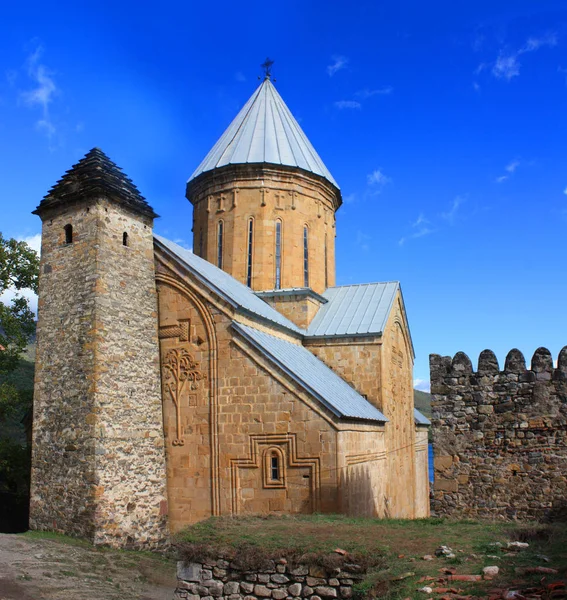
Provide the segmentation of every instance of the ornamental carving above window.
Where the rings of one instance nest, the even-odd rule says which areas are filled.
[[[185,389],[194,390],[198,389],[200,381],[206,379],[206,374],[201,372],[199,363],[195,361],[193,357],[186,348],[175,348],[168,351],[162,362],[163,386],[165,394],[169,394],[176,410],[176,436],[171,443],[175,446],[183,446],[185,442],[181,424],[181,412],[180,403],[181,397]]]

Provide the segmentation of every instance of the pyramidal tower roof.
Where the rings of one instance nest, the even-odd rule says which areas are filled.
[[[268,75],[263,81],[189,179],[189,182],[205,172],[231,164],[265,163],[299,168],[325,178],[338,189],[339,187],[270,80]]]
[[[100,149],[95,147],[86,154],[79,162],[72,166],[63,176],[49,191],[33,213],[38,215],[44,210],[99,196],[105,196],[137,212],[153,218],[158,217],[134,184],[112,160]]]

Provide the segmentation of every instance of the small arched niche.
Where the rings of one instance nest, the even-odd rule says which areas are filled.
[[[64,226],[65,245],[66,244],[72,244],[73,242],[73,228],[71,224],[68,224]]]

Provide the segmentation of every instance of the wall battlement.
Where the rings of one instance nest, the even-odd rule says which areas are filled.
[[[516,349],[509,351],[502,372],[494,352],[487,349],[480,353],[476,372],[468,355],[460,351],[454,357],[430,355],[433,439],[435,456],[435,492],[433,508],[437,514],[455,516],[484,516],[521,519],[551,517],[567,505],[567,362],[567,346],[560,351],[556,367],[550,352],[545,348],[538,348],[533,355],[529,370],[522,352]]]

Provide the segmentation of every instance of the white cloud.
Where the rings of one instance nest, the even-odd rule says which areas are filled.
[[[505,51],[501,50],[498,57],[492,67],[491,71],[492,75],[498,79],[509,81],[520,74],[521,63],[519,59],[522,55],[536,51],[543,47],[553,47],[557,45],[557,35],[554,33],[550,33],[542,37],[530,37],[522,47],[515,51]],[[483,66],[482,63],[477,70],[479,73]]]
[[[382,187],[387,184],[391,182],[391,179],[385,175],[380,169],[376,169],[371,173],[367,175],[367,181],[368,185],[373,186],[377,186]]]
[[[567,187],[563,190],[563,194],[567,195]]]
[[[368,242],[372,239],[370,235],[366,234],[359,230],[356,235],[356,242],[359,247],[364,251],[368,251],[370,247]]]
[[[22,98],[27,105],[32,108],[39,108],[41,112],[41,116],[36,123],[36,127],[41,131],[45,133],[50,141],[56,133],[56,128],[51,117],[50,110],[50,105],[53,101],[54,97],[60,93],[53,77],[53,72],[44,65],[41,61],[43,50],[42,46],[38,45],[27,60],[27,74],[33,83],[34,87],[30,90],[22,92]]]
[[[41,250],[41,232],[31,236],[23,237],[18,238],[19,241],[24,241],[34,250],[39,254]]]
[[[340,101],[334,102],[334,106],[340,110],[345,109],[360,109],[361,107],[361,103],[356,101],[348,100],[344,100]]]
[[[393,91],[393,87],[388,86],[378,89],[370,90],[366,88],[362,90],[356,91],[355,95],[363,100],[365,100],[371,97],[378,95],[390,95]]]
[[[417,218],[411,225],[413,232],[399,239],[398,245],[403,246],[407,241],[411,239],[415,239],[426,236],[432,233],[434,233],[434,229],[430,227],[430,221],[425,217],[423,213],[421,213]]]
[[[430,382],[431,381],[418,378],[415,378],[413,384],[414,389],[425,392],[430,393]]]
[[[521,164],[521,160],[516,159],[509,162],[503,169],[507,172],[502,175],[497,177],[495,181],[498,183],[502,183],[510,178],[510,177],[517,169]]]
[[[187,243],[184,239],[178,238],[179,239],[175,239],[174,242],[175,243],[179,245],[185,249],[191,252],[193,252],[193,247]]]
[[[505,170],[510,173],[514,173],[517,168],[520,164],[520,161],[516,160],[512,160],[505,168]]]
[[[350,204],[356,201],[356,194],[354,193],[352,193],[344,197],[343,198],[343,202],[346,204]]]
[[[451,208],[448,211],[441,214],[441,217],[452,225],[455,221],[460,207],[463,203],[465,199],[460,196],[456,196],[453,201]]]
[[[327,71],[328,75],[332,77],[334,74],[343,69],[348,65],[348,58],[340,55],[334,55],[332,57],[333,63],[327,66]]]

